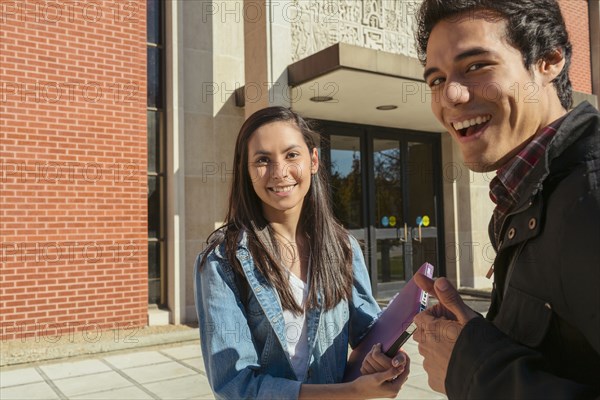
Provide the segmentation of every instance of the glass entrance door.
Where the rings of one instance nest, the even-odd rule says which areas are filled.
[[[408,141],[407,146],[407,180],[408,189],[406,193],[407,200],[407,216],[406,220],[409,227],[411,240],[411,260],[412,270],[407,271],[406,279],[410,278],[424,262],[433,263],[437,268],[440,263],[439,240],[443,233],[439,228],[438,222],[442,211],[437,203],[441,201],[441,192],[435,191],[441,183],[439,173],[435,174],[436,168],[435,149],[433,143],[426,142]]]
[[[334,211],[346,228],[361,242],[371,277],[373,289],[377,297],[385,298],[395,294],[425,261],[435,264],[437,274],[444,274],[442,232],[442,216],[440,166],[440,142],[439,135],[381,128],[332,123],[327,123],[324,132],[329,134],[329,145],[325,147],[323,154],[330,173]]]
[[[372,175],[369,180],[372,188],[370,202],[372,206],[370,210],[372,225],[371,232],[371,263],[377,267],[377,280],[379,292],[394,291],[399,282],[405,281],[406,271],[406,266],[410,265],[409,250],[410,243],[407,237],[407,231],[404,227],[405,218],[403,166],[401,142],[397,139],[368,138],[372,148],[372,159],[370,171]]]
[[[330,135],[330,182],[332,194],[332,199],[337,217],[357,240],[364,241],[367,237],[365,226],[363,194],[363,162],[361,148],[361,138],[357,136]]]

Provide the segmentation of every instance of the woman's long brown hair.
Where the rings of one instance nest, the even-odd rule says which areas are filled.
[[[304,311],[295,301],[290,288],[287,269],[282,265],[281,255],[276,244],[275,233],[263,215],[261,201],[254,191],[249,171],[248,142],[253,133],[262,126],[277,121],[288,122],[299,129],[309,150],[316,148],[315,137],[319,137],[299,115],[285,107],[270,107],[257,111],[247,119],[241,128],[236,143],[234,159],[234,171],[225,226],[212,233],[208,238],[209,245],[200,264],[201,269],[206,260],[206,256],[217,246],[224,242],[228,260],[235,270],[241,277],[245,276],[236,257],[236,252],[239,235],[243,231],[247,232],[249,247],[256,267],[278,293],[284,309],[299,313]],[[310,259],[309,290],[306,308],[320,307],[328,311],[341,301],[350,298],[353,284],[352,261],[352,251],[347,232],[334,217],[329,196],[326,173],[322,167],[311,178],[311,186],[304,200],[300,220],[300,231],[304,234],[310,250]]]

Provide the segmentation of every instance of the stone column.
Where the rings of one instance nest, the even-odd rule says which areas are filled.
[[[244,46],[245,98],[245,116],[247,117],[259,109],[272,105],[290,106],[290,99],[287,77],[287,67],[291,62],[292,58],[291,43],[291,31],[289,15],[291,1],[276,1],[244,0]]]

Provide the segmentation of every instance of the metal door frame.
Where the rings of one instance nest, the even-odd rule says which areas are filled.
[[[321,132],[325,139],[321,146],[322,159],[329,173],[331,172],[331,157],[330,136],[351,136],[360,138],[362,201],[362,215],[364,228],[351,230],[352,234],[365,241],[365,258],[371,279],[371,284],[374,296],[378,295],[380,283],[378,279],[377,262],[377,248],[375,226],[375,193],[374,188],[375,182],[373,170],[374,161],[373,156],[373,139],[389,139],[399,141],[402,161],[402,190],[403,202],[403,214],[408,216],[408,206],[410,199],[410,194],[408,190],[408,176],[407,159],[409,142],[418,142],[431,144],[433,153],[432,167],[434,172],[433,181],[434,203],[437,225],[437,245],[436,276],[446,276],[445,260],[444,215],[441,156],[441,134],[394,128],[353,124],[335,121],[315,120],[317,130]],[[414,228],[409,228],[406,235],[411,247],[414,235]],[[412,252],[405,256],[405,265],[412,265]],[[405,268],[405,279],[409,280],[412,275],[412,268]],[[398,234],[404,234],[404,225],[398,228]],[[406,281],[397,281],[398,291]]]

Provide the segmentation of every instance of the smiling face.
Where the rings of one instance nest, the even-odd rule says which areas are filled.
[[[525,68],[520,51],[507,43],[505,36],[505,20],[498,18],[492,19],[480,13],[476,13],[441,21],[432,29],[427,48],[427,59],[425,67],[425,80],[432,90],[432,111],[460,146],[465,162],[470,169],[480,172],[498,169],[514,157],[538,131],[565,113],[561,106],[551,81],[560,71],[564,62],[559,53],[556,59],[538,62],[531,70]]]
[[[301,132],[294,124],[287,122],[273,122],[262,126],[254,132],[248,142],[248,165],[250,178],[255,192],[262,202],[263,214],[268,221],[275,221],[283,214],[290,216],[294,215],[299,216],[302,209],[304,198],[310,189],[312,174],[316,173],[318,166],[318,154],[316,148],[309,150]]]

